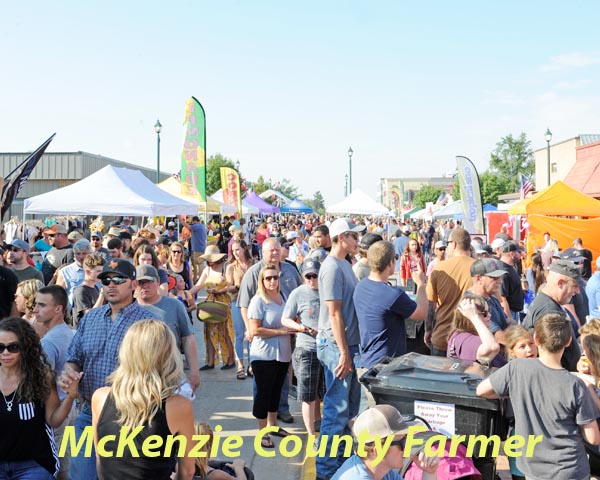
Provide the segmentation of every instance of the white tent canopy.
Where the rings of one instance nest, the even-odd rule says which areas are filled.
[[[458,200],[453,202],[446,205],[438,210],[433,212],[433,219],[451,219],[455,218],[455,215],[462,214],[462,204],[460,200]]]
[[[361,190],[356,188],[350,195],[340,202],[327,208],[327,213],[338,214],[378,215],[381,216],[389,214],[389,210],[379,203],[374,200]]]
[[[259,213],[259,209],[252,205],[246,203],[242,199],[242,215],[246,216],[251,214],[258,215]],[[211,198],[219,202],[223,203],[223,194],[222,189],[218,189],[210,198]],[[234,210],[237,212],[237,209]]]
[[[73,184],[44,194],[29,198],[24,201],[24,214],[33,214],[106,215],[157,216],[194,215],[198,213],[198,206],[169,194],[158,187],[138,170],[114,167],[109,165],[89,176]]]
[[[280,199],[284,205],[289,203],[293,200],[289,198],[280,192],[276,190],[272,189],[268,189],[259,195],[260,198],[265,199],[266,199],[274,195]]]

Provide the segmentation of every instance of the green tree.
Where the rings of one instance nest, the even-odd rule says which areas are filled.
[[[535,171],[535,163],[531,143],[527,138],[525,133],[521,133],[519,137],[515,138],[510,134],[502,138],[496,145],[495,150],[491,153],[490,160],[490,171],[504,177],[509,186],[508,191],[502,193],[508,193],[516,191],[519,187],[519,173],[531,178]]]
[[[310,207],[316,212],[320,214],[325,214],[325,204],[324,199],[320,191],[316,191],[312,199],[302,199],[303,203]]]
[[[270,180],[268,181],[265,180],[261,174],[256,181],[252,183],[252,190],[259,195],[265,191],[271,188]]]
[[[489,203],[492,204],[497,205],[498,201],[498,196],[501,195],[514,192],[513,183],[513,179],[494,172],[490,170],[487,170],[480,175],[481,195],[483,204]]]
[[[442,190],[438,188],[428,185],[422,186],[420,190],[414,195],[414,206],[420,208],[425,208],[427,202],[435,202],[439,197],[442,192]]]
[[[207,195],[209,196],[213,194],[221,188],[220,167],[226,167],[235,168],[234,162],[219,153],[208,158],[207,163],[206,186]]]

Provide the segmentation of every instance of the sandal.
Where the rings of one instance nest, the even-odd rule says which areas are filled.
[[[243,367],[237,370],[236,377],[239,380],[245,380],[247,376]]]
[[[235,367],[235,363],[224,364],[220,369],[223,370],[227,370],[231,369]]]
[[[261,447],[266,448],[274,448],[274,445],[269,435],[266,435],[262,437],[261,442]]]
[[[290,436],[291,434],[282,428],[280,426],[277,431],[271,433],[271,435],[283,438]]]
[[[214,365],[209,365],[207,364],[199,368],[200,371],[204,371],[214,369]]]

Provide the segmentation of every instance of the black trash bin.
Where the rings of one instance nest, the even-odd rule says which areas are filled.
[[[484,367],[477,363],[440,357],[410,353],[403,356],[385,361],[368,370],[360,379],[361,383],[365,384],[372,394],[377,404],[389,404],[395,406],[403,415],[415,414],[415,401],[454,404],[454,423],[456,435],[498,435],[503,436],[501,401],[476,397],[476,386],[496,369]],[[483,457],[473,457],[474,464],[485,480],[494,480],[495,472],[495,459],[491,455],[490,447]]]

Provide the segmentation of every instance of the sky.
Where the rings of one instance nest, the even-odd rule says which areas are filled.
[[[545,147],[544,132],[550,127],[554,143],[585,133],[600,133],[600,31],[597,27],[600,7],[596,1],[509,1],[497,2],[432,0],[425,2],[375,0],[267,1],[56,1],[33,1],[4,3],[0,20],[0,52],[4,67],[0,77],[0,152],[31,152],[53,132],[57,134],[48,151],[85,151],[156,169],[156,119],[161,121],[161,170],[173,174],[180,166],[185,101],[193,95],[203,104],[207,115],[207,155],[221,154],[239,164],[243,176],[255,181],[260,174],[275,181],[288,178],[305,199],[320,191],[329,205],[343,199],[349,147],[353,149],[353,185],[375,198],[380,178],[441,176],[454,170],[456,155],[468,156],[481,172],[488,167],[490,152],[504,135],[525,133],[534,149]]]

